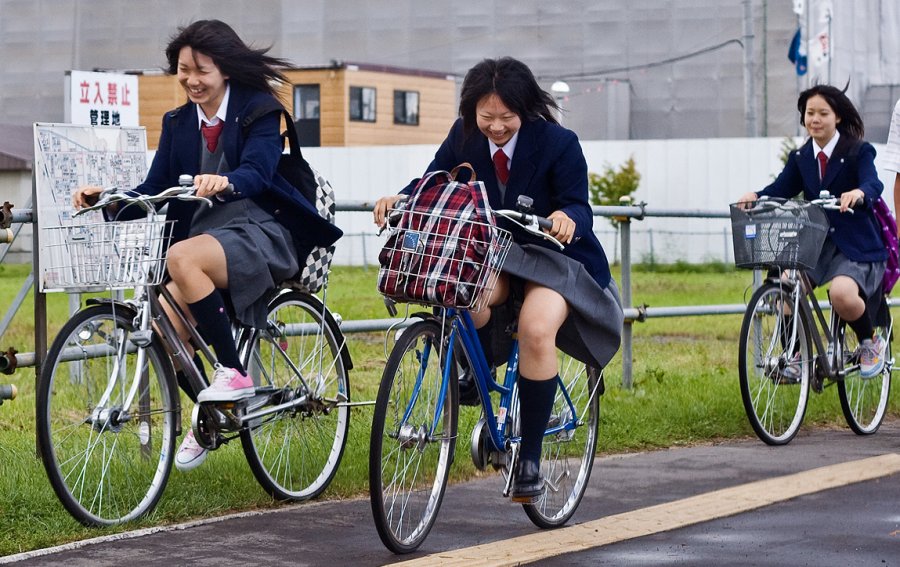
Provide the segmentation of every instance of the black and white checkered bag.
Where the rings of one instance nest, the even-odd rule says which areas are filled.
[[[315,247],[309,255],[297,279],[284,282],[287,286],[315,293],[321,289],[326,281],[336,246],[332,245],[327,247]],[[314,204],[320,216],[333,224],[335,220],[335,196],[334,191],[328,180],[313,168],[311,168],[316,180],[316,195]]]

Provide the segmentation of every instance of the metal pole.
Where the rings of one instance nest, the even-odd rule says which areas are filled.
[[[632,308],[631,270],[630,218],[624,218],[619,221],[621,241],[621,278],[622,282],[621,297],[624,309]],[[623,325],[622,340],[622,387],[626,389],[632,389],[633,360],[632,343],[633,321],[626,318]]]
[[[756,105],[754,81],[753,22],[752,0],[743,0],[744,10],[743,21],[744,73],[746,137],[757,137],[756,118]]]
[[[38,223],[38,214],[36,210],[38,201],[37,197],[36,174],[33,169],[32,174],[32,201],[34,208],[32,213],[33,223],[32,237],[33,263],[32,275],[35,281],[33,297],[34,301],[34,341],[35,345],[34,356],[35,380],[35,393],[39,388],[39,382],[42,366],[47,350],[47,312],[46,295],[40,291],[40,281],[41,273],[39,249],[40,250]],[[35,441],[36,455],[40,455],[40,443],[35,430]],[[35,408],[35,418],[37,422],[40,409],[36,403]]]

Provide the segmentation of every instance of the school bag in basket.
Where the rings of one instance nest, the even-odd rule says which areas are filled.
[[[414,188],[402,212],[399,222],[379,254],[380,269],[376,286],[382,294],[399,301],[463,308],[474,308],[480,293],[502,260],[503,245],[499,236],[501,232],[495,227],[493,214],[488,206],[484,184],[476,180],[470,164],[464,163],[449,172],[437,171],[426,174]],[[468,184],[456,180],[461,167],[472,171]]]

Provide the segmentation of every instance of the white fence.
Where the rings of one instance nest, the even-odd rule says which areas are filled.
[[[717,211],[726,213],[729,204],[747,191],[758,190],[767,185],[782,168],[780,157],[783,138],[711,139],[606,141],[582,141],[590,172],[602,173],[605,164],[617,168],[630,157],[634,157],[641,180],[634,200],[646,202],[651,209]],[[373,201],[379,197],[396,192],[413,178],[419,177],[430,162],[436,147],[428,145],[343,148],[304,148],[304,156],[333,183],[339,201]],[[632,258],[636,261],[652,258],[657,262],[688,261],[732,261],[729,221],[721,219],[686,218],[652,218],[632,224]],[[342,265],[375,264],[383,240],[377,236],[370,214],[342,212],[336,221],[347,235],[338,245],[335,263]],[[596,218],[595,229],[610,258],[616,258],[616,233],[606,219]],[[893,173],[878,170],[886,187],[885,196],[892,195]]]

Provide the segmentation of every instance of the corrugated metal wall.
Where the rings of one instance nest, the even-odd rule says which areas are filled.
[[[258,45],[274,44],[273,53],[301,64],[320,64],[336,59],[423,68],[461,75],[481,58],[510,54],[527,61],[546,87],[561,78],[571,85],[565,122],[585,139],[641,139],[745,136],[742,34],[743,0],[570,0],[554,3],[538,0],[459,0],[452,2],[409,0],[238,0],[231,2],[152,0],[125,2],[110,0],[0,0],[0,124],[63,120],[63,72],[69,69],[118,69],[159,67],[163,62],[162,49],[175,26],[200,18],[218,17],[232,24],[244,38]],[[836,51],[831,80],[841,84],[851,77],[851,91],[858,102],[870,84],[900,83],[900,58],[896,57],[900,33],[900,7],[886,0],[835,0],[833,34]],[[797,133],[795,102],[799,82],[785,55],[798,21],[787,0],[752,0],[756,111],[759,135],[777,136]],[[883,113],[881,107],[862,110]]]

